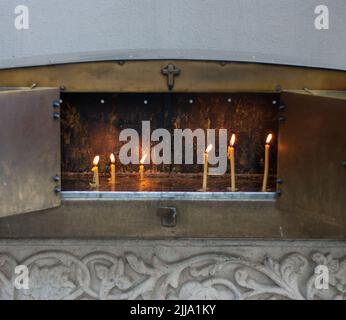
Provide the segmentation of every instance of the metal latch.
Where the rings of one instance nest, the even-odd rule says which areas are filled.
[[[177,222],[177,212],[176,208],[172,207],[159,207],[157,210],[157,215],[161,217],[161,225],[164,227],[175,227]]]

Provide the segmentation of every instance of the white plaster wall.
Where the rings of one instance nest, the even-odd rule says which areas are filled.
[[[0,68],[96,60],[121,59],[205,59],[260,62],[332,68],[346,70],[346,1],[342,0],[176,0],[48,0],[0,0]],[[19,31],[14,27],[14,8],[19,4],[28,5],[30,12],[30,29]],[[320,4],[328,5],[330,13],[330,29],[317,31],[314,26],[315,7]]]

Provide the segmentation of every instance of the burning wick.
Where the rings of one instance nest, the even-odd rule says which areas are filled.
[[[207,190],[207,186],[208,170],[208,153],[212,150],[213,146],[214,145],[210,144],[205,151],[204,156],[204,166],[203,177],[203,181],[202,190],[200,190],[205,192]]]
[[[232,192],[234,192],[236,191],[235,180],[235,150],[234,146],[236,138],[235,134],[232,134],[230,141],[230,145],[228,148],[228,157],[230,161],[230,166],[231,184],[231,188],[228,189]]]
[[[115,157],[113,153],[111,153],[110,158],[111,164],[110,169],[111,167],[111,180],[110,182],[113,186],[115,183]]]
[[[93,161],[93,166],[92,170],[93,174],[93,181],[89,184],[93,187],[98,187],[100,185],[99,178],[99,172],[98,165],[100,158],[99,156],[95,156],[94,160]]]
[[[139,173],[140,175],[140,181],[143,181],[144,179],[144,163],[147,157],[147,153],[146,155],[145,153],[140,161]]]
[[[269,159],[270,143],[273,137],[273,135],[272,134],[268,134],[266,141],[265,148],[265,154],[264,171],[264,175],[263,179],[262,192],[266,192],[267,190],[267,186],[269,170]]]

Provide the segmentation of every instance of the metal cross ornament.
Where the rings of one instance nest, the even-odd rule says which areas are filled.
[[[174,77],[180,75],[181,71],[181,70],[174,65],[170,63],[164,68],[161,71],[163,75],[167,76],[167,81],[168,89],[171,91],[173,89],[174,85]]]

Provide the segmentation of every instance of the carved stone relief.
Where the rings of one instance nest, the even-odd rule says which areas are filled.
[[[109,241],[57,241],[30,241],[0,242],[0,299],[225,299],[341,299],[346,300],[346,250],[345,243],[312,242],[242,242],[202,240],[186,241]],[[26,265],[29,271],[29,289],[17,290],[14,285],[15,275],[14,270],[17,265]],[[319,264],[328,268],[328,289],[316,289],[316,279],[318,275],[314,272]]]

